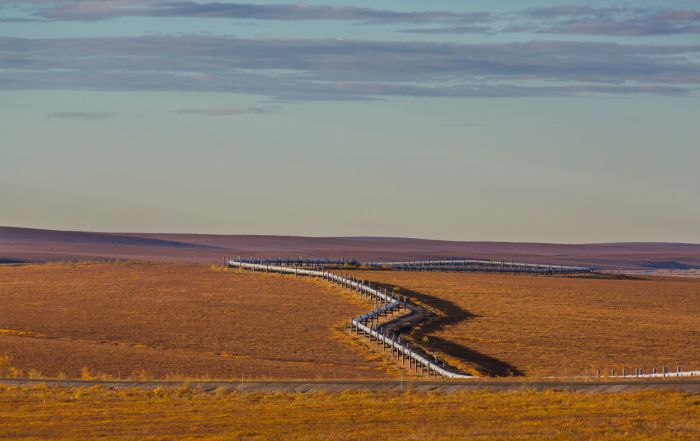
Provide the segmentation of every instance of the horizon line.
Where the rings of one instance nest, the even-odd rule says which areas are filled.
[[[661,245],[700,246],[700,243],[667,241],[621,241],[599,242],[553,242],[490,240],[435,239],[422,237],[400,236],[345,235],[335,236],[315,236],[294,234],[226,233],[215,233],[211,232],[203,233],[184,232],[130,231],[82,230],[27,227],[0,225],[0,229],[34,230],[38,231],[72,233],[102,234],[109,235],[182,235],[205,236],[232,236],[251,237],[325,239],[360,239],[405,240],[439,242],[472,243],[489,243],[530,244],[564,246],[586,246],[609,245]]]

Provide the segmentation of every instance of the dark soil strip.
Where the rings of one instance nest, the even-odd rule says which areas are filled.
[[[99,386],[111,389],[138,388],[149,389],[168,387],[178,388],[187,387],[210,391],[218,389],[247,392],[262,392],[266,393],[281,392],[302,393],[356,391],[391,392],[411,391],[418,392],[440,392],[445,393],[482,390],[487,391],[538,390],[602,392],[606,393],[648,390],[665,390],[678,391],[700,395],[700,379],[686,379],[607,381],[480,381],[476,380],[460,381],[334,381],[176,381],[120,381],[74,380],[8,379],[0,379],[0,384],[10,386],[32,386],[43,385],[65,387],[88,387]]]

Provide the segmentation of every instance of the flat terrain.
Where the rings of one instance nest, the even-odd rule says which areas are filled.
[[[614,368],[619,374],[624,366],[629,373],[639,366],[648,373],[665,365],[674,370],[679,365],[686,370],[700,370],[700,280],[696,279],[610,276],[610,279],[499,275],[468,273],[430,273],[375,271],[354,272],[356,277],[403,287],[408,295],[432,310],[436,316],[434,320],[414,331],[413,338],[464,369],[499,375],[557,376],[594,375],[598,368],[605,373]]]
[[[370,393],[364,392],[292,394],[288,393],[268,394],[242,393],[219,390],[204,392],[188,388],[147,390],[135,389],[109,390],[101,388],[79,389],[50,387],[20,388],[0,386],[0,437],[27,440],[91,440],[99,438],[153,440],[186,439],[221,440],[241,439],[250,440],[268,439],[283,440],[336,439],[350,440],[385,439],[445,440],[451,439],[500,440],[504,439],[539,440],[605,439],[610,440],[696,440],[700,435],[700,411],[698,396],[674,392],[642,392],[607,394],[520,391],[507,393],[477,392],[446,394],[404,393]]]
[[[654,243],[551,244],[547,243],[472,242],[382,237],[312,237],[288,236],[139,233],[102,233],[46,230],[10,227],[0,227],[0,262],[107,259],[177,261],[219,263],[226,256],[261,257],[285,257],[329,258],[352,257],[363,259],[407,259],[445,256],[456,257],[468,257],[586,265],[607,269],[649,271],[673,271],[678,274],[692,274],[694,270],[700,270],[700,244]]]
[[[0,357],[0,375],[20,375],[13,367],[32,375],[83,377],[106,375],[120,378],[137,377],[252,378],[387,378],[387,367],[379,361],[368,360],[372,353],[349,343],[349,335],[342,333],[342,325],[352,316],[367,311],[370,307],[358,296],[323,282],[284,276],[221,270],[207,265],[143,263],[91,263],[0,266]]]

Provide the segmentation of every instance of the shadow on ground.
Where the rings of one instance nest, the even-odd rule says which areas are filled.
[[[611,273],[593,272],[593,273],[574,275],[560,276],[562,277],[574,279],[588,279],[611,280],[628,280],[647,281],[650,279],[640,276],[621,273]]]
[[[507,362],[485,354],[454,342],[435,336],[436,333],[442,330],[447,326],[457,324],[478,316],[464,309],[451,301],[423,293],[399,287],[399,294],[429,307],[433,311],[426,311],[424,321],[412,329],[401,329],[400,331],[413,336],[417,342],[421,342],[424,337],[428,337],[428,346],[426,350],[436,350],[463,361],[468,364],[473,365],[475,369],[484,375],[493,376],[523,376],[524,372]],[[394,285],[375,284],[390,290],[394,289]]]

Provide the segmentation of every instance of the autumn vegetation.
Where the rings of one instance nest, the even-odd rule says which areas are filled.
[[[385,378],[393,367],[359,344],[348,344],[351,338],[341,330],[348,317],[360,314],[371,307],[362,298],[325,282],[277,275],[225,270],[207,265],[127,262],[123,263],[61,263],[37,265],[0,266],[0,376],[92,378],[349,378]]]
[[[230,386],[206,391],[188,385],[187,379],[334,379],[383,379],[399,377],[399,368],[360,338],[343,332],[343,322],[372,308],[372,304],[353,293],[318,280],[231,270],[206,265],[128,262],[88,263],[0,266],[0,377],[111,379],[184,379],[178,386],[146,384],[139,388],[122,387],[0,386],[0,439],[37,440],[88,440],[99,439],[142,440],[310,440],[420,439],[529,440],[695,440],[700,438],[700,403],[698,395],[660,390],[608,393],[521,390],[442,393],[415,393],[409,380],[402,392],[347,392],[271,393],[241,392]],[[677,365],[692,369],[700,358],[700,280],[613,276],[607,278],[506,276],[474,274],[353,271],[356,277],[377,282],[425,307],[433,316],[407,337],[466,370],[485,375],[533,377],[590,374],[594,368]]]
[[[352,274],[359,278],[401,287],[402,292],[434,313],[434,319],[415,329],[410,336],[414,342],[432,349],[436,353],[466,370],[488,375],[563,376],[595,375],[599,368],[604,375],[614,368],[619,375],[624,367],[629,374],[638,366],[647,372],[667,366],[674,371],[678,365],[687,370],[700,370],[700,279],[613,276],[567,277],[520,276],[473,273],[401,272],[395,271],[357,271]]]
[[[175,263],[87,263],[0,266],[0,377],[69,378],[271,379],[396,378],[400,373],[396,364],[376,351],[369,351],[367,342],[343,332],[342,325],[373,306],[355,294],[318,280],[231,270],[206,265]],[[486,376],[563,377],[634,370],[639,367],[699,369],[700,351],[700,280],[656,277],[552,277],[459,273],[425,273],[390,271],[354,271],[355,277],[382,283],[431,310],[434,318],[410,332],[409,339],[465,370]]]
[[[147,389],[64,388],[43,386],[18,388],[0,386],[0,434],[3,439],[39,440],[92,440],[96,439],[147,440],[195,439],[200,440],[308,440],[312,439],[335,440],[397,439],[432,440],[472,439],[479,440],[574,440],[595,439],[618,440],[696,440],[700,435],[700,409],[697,396],[671,392],[582,393],[517,391],[511,392],[469,392],[448,394],[426,393],[378,393],[360,392],[296,394],[288,393],[267,394],[243,393],[221,389],[205,392],[187,387]]]

